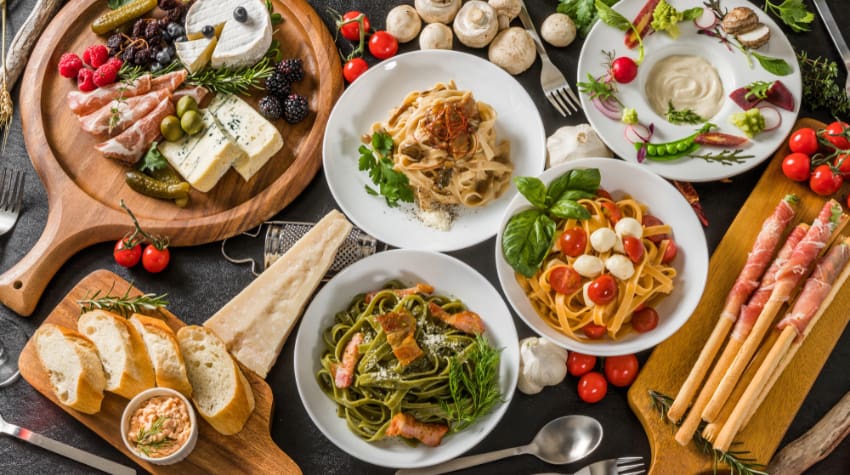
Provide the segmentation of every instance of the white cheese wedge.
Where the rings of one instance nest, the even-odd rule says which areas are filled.
[[[202,38],[202,29],[208,25],[214,27],[218,40],[211,56],[211,67],[216,68],[230,67],[235,68],[253,65],[265,55],[272,41],[272,29],[270,16],[263,0],[196,0],[186,13],[185,28],[188,39]],[[239,22],[234,19],[233,10],[241,6],[247,10],[247,18],[245,22]]]
[[[331,265],[338,250],[353,227],[340,212],[333,210],[328,214],[265,271],[208,320],[203,324],[221,338],[239,362],[264,378],[275,362],[287,338],[321,280]]]
[[[217,43],[216,37],[210,38],[203,38],[179,42],[174,43],[176,53],[181,62],[191,74],[192,73],[199,71],[205,67],[210,60],[213,51]]]
[[[221,129],[244,151],[245,155],[234,162],[233,166],[240,175],[247,181],[275,155],[283,147],[283,139],[277,128],[267,120],[245,101],[234,95],[217,94],[210,104],[208,109],[215,117]]]
[[[224,132],[218,125],[210,112],[206,110],[201,110],[204,126],[202,131],[192,136],[187,136],[176,142],[163,142],[157,147],[161,153],[183,178],[199,191],[207,192],[218,182],[235,161],[243,157],[244,153]]]

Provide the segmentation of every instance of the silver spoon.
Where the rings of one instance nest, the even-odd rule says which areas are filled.
[[[557,418],[549,422],[539,431],[530,444],[522,446],[459,458],[440,464],[419,469],[405,469],[396,471],[396,475],[435,475],[454,471],[518,455],[529,454],[533,455],[548,463],[557,465],[570,463],[580,460],[594,451],[602,441],[603,431],[601,424],[592,417],[580,415],[571,415]]]

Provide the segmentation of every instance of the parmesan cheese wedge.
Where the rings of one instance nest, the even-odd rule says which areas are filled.
[[[204,326],[216,333],[234,357],[245,366],[264,378],[275,362],[287,338],[321,280],[333,262],[338,249],[351,231],[352,226],[340,211],[332,210],[282,256],[214,315],[205,322]]]

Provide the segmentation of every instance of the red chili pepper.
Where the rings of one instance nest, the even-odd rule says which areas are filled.
[[[709,223],[705,215],[702,207],[699,201],[700,199],[698,193],[690,182],[675,181],[674,179],[673,184],[687,200],[695,212],[702,225],[707,227]]]

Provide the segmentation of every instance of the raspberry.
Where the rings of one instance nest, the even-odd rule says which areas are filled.
[[[89,46],[83,53],[83,61],[93,67],[98,68],[105,63],[106,63],[109,57],[107,46],[100,44]]]
[[[61,56],[58,68],[61,76],[68,78],[72,78],[77,77],[78,73],[83,66],[82,60],[75,53],[66,53]]]
[[[80,91],[87,92],[92,91],[98,87],[93,80],[94,71],[90,69],[85,68],[81,68],[78,73],[77,80],[77,84]]]
[[[113,63],[106,63],[98,68],[93,75],[93,82],[99,87],[104,87],[116,81],[118,74],[118,67]]]
[[[109,59],[106,64],[113,64],[119,71],[123,64],[123,62],[120,58],[116,57],[113,57]]]

